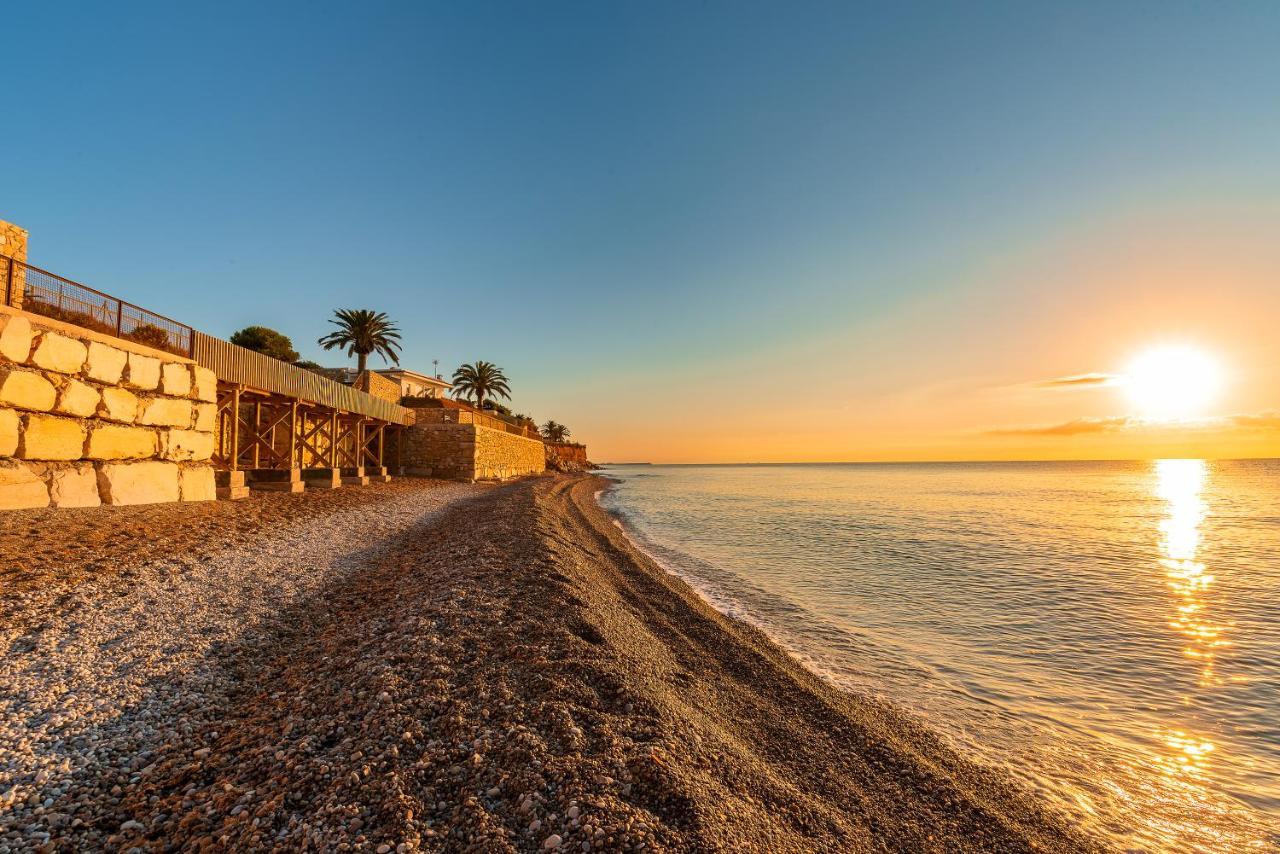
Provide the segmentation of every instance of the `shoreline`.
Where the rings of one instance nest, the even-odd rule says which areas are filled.
[[[5,710],[27,730],[6,729],[0,748],[0,845],[48,849],[159,847],[416,851],[1084,851],[1094,845],[1011,781],[960,756],[937,735],[881,702],[840,692],[756,629],[721,613],[637,548],[594,498],[602,478],[584,475],[535,478],[473,490],[403,482],[351,493],[342,509],[308,508],[303,495],[227,511],[207,522],[206,536],[243,527],[263,507],[298,508],[266,549],[238,541],[210,558],[238,573],[243,596],[260,597],[303,570],[309,586],[292,596],[251,602],[262,617],[248,622],[228,604],[205,615],[214,639],[196,642],[182,610],[227,586],[226,575],[175,570],[153,556],[124,578],[84,580],[67,603],[49,591],[38,630],[0,624],[23,648],[0,672],[0,691],[22,706]],[[18,689],[71,662],[83,677],[74,685]],[[165,651],[157,662],[134,654],[143,648]],[[133,693],[115,699],[122,680]]]
[[[752,690],[781,682],[797,695],[791,700],[815,704],[817,715],[800,717],[795,734],[827,739],[831,750],[829,763],[814,755],[808,761],[821,777],[855,771],[863,758],[857,750],[839,757],[840,747],[824,733],[850,734],[858,729],[859,747],[876,754],[878,773],[888,769],[881,761],[901,750],[895,758],[906,762],[899,769],[907,779],[923,771],[929,780],[924,789],[911,793],[922,798],[914,806],[898,800],[888,812],[932,812],[931,798],[946,789],[944,812],[975,810],[985,818],[967,828],[953,821],[950,834],[929,832],[914,838],[901,827],[891,831],[887,814],[864,816],[874,832],[866,836],[846,832],[797,840],[801,851],[806,843],[818,850],[885,848],[896,850],[1092,850],[1097,843],[1072,828],[1067,817],[1057,814],[1000,772],[971,761],[925,723],[883,698],[852,693],[813,669],[749,618],[728,613],[679,573],[646,551],[625,524],[598,502],[613,482],[606,474],[595,477],[609,484],[591,493],[591,504],[602,520],[585,513],[588,526],[611,541],[620,537],[622,563],[633,578],[644,578],[657,607],[668,597],[696,622],[706,622],[711,632],[723,633],[735,690],[748,686],[735,659],[748,656],[760,668],[752,674],[759,682]],[[884,792],[867,791],[858,795],[857,801],[877,800]],[[905,795],[899,780],[887,782],[883,789]],[[769,839],[760,850],[779,850],[776,839]],[[999,842],[986,834],[1001,825]],[[905,818],[911,828],[919,827],[916,815]],[[947,818],[940,818],[936,830],[948,825]]]

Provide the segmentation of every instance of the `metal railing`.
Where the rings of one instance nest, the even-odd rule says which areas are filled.
[[[11,257],[0,255],[0,274],[3,278],[3,291],[6,305],[164,351],[187,357],[193,356],[193,331],[191,327]]]

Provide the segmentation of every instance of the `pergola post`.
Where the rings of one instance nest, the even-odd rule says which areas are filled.
[[[237,385],[233,388],[232,396],[230,436],[230,470],[235,471],[239,470],[239,458],[240,452],[239,437],[240,417],[241,387]]]
[[[215,482],[217,498],[228,500],[237,500],[247,497],[248,489],[245,484],[245,473],[239,469],[240,443],[240,419],[241,387],[235,384],[230,391],[230,405],[222,414],[224,421],[224,430],[219,431],[218,438],[220,442],[225,438],[228,444],[224,446],[223,459],[228,468],[224,471],[215,471]]]

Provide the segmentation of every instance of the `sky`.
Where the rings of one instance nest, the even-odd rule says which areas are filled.
[[[221,336],[255,323],[287,333],[304,357],[336,366],[345,358],[315,345],[335,307],[386,310],[404,331],[403,366],[428,373],[485,358],[508,373],[515,411],[566,423],[595,460],[693,462],[1280,456],[1280,7],[1272,3],[545,3],[187,4],[23,3],[11,11],[0,67],[7,90],[0,217],[30,230],[30,262]],[[1126,371],[1145,351],[1167,346],[1190,348],[1212,360],[1220,380],[1210,402],[1175,419],[1153,419],[1136,401]]]

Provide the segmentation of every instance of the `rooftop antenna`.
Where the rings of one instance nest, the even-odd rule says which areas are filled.
[[[438,363],[439,363],[438,359],[433,359],[433,370],[437,379],[442,378],[438,370]]]

